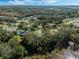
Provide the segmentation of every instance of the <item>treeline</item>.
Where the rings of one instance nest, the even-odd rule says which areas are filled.
[[[7,12],[12,12],[13,12],[13,15],[16,16],[17,14],[18,18],[20,16],[21,17],[31,16],[36,15],[50,15],[54,16],[55,15],[59,16],[63,17],[61,16],[66,17],[78,17],[79,15],[79,9],[77,7],[76,10],[74,6],[73,8],[66,7],[62,8],[64,7],[57,8],[59,7],[51,8],[53,7],[49,8],[30,8],[29,6],[29,9],[26,5],[26,7],[22,7],[21,5],[21,7],[17,6],[12,6],[14,7],[8,6],[6,7],[0,7],[0,13],[1,11],[0,15],[2,12],[6,12],[5,14],[7,14]],[[14,13],[15,13],[15,14],[14,15]],[[11,15],[12,15],[12,14],[11,13]],[[20,14],[21,15],[19,15],[19,14]],[[6,16],[7,16],[8,15],[6,15]],[[10,16],[10,15],[9,14],[9,16]]]

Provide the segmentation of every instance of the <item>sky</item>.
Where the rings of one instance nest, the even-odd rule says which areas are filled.
[[[0,0],[0,5],[79,5],[79,0]]]

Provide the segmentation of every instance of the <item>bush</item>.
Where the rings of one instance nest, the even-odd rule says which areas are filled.
[[[12,32],[8,32],[4,30],[0,29],[0,42],[8,42],[10,38],[14,36],[15,34]]]
[[[2,57],[2,59],[11,59],[12,55],[13,55],[13,51],[9,45],[7,44],[2,43],[1,45],[0,43],[0,57]]]

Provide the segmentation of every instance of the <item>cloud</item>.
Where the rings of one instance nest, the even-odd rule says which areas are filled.
[[[53,5],[79,5],[79,0],[60,0],[58,1]]]
[[[25,1],[21,0],[15,0],[13,1],[8,1],[8,4],[15,5],[25,5]]]
[[[0,0],[0,5],[79,5],[79,0]]]
[[[8,4],[15,5],[50,5],[56,2],[56,0],[9,0],[8,3]]]

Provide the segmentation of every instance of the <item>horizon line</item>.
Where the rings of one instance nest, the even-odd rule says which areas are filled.
[[[1,6],[79,6],[79,5],[0,5]]]

